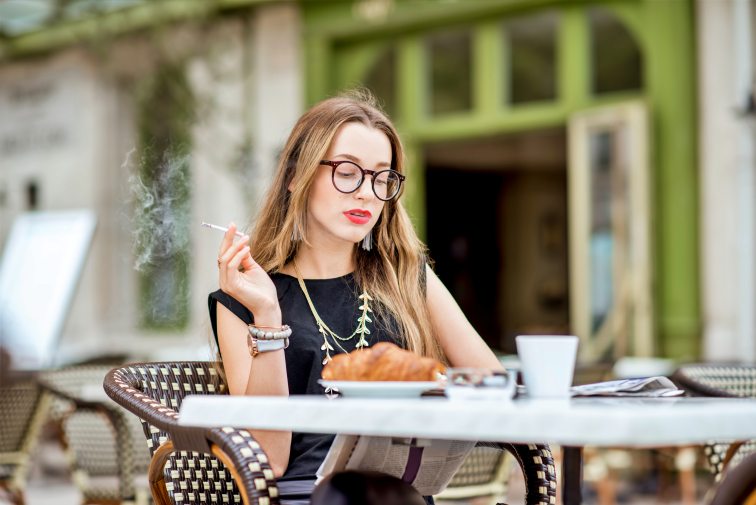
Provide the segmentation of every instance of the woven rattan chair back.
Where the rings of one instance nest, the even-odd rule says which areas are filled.
[[[11,503],[24,503],[23,495],[30,454],[36,444],[40,430],[47,415],[50,401],[47,395],[42,392],[36,382],[31,379],[0,387],[0,489],[5,490]]]
[[[84,503],[118,503],[134,501],[139,493],[146,493],[146,489],[136,486],[136,476],[147,472],[151,455],[145,443],[141,421],[105,396],[100,386],[105,376],[112,367],[108,365],[81,365],[45,372],[40,375],[39,381],[54,397],[51,418],[59,424],[68,454],[75,483],[82,494]]]
[[[254,458],[242,468],[228,468],[229,461],[224,462],[210,454],[210,449],[204,452],[179,450],[169,454],[163,472],[167,497],[153,496],[159,504],[164,497],[174,504],[203,502],[214,503],[242,503],[242,497],[237,486],[238,471],[250,472],[245,481],[253,484],[245,486],[248,502],[263,505],[277,503],[277,491],[274,478],[264,453],[247,431],[227,428],[208,431],[218,437],[214,442],[221,445],[225,442],[224,450],[240,458]],[[106,391],[117,401],[133,412],[140,410],[163,420],[170,429],[162,429],[141,415],[144,431],[153,460],[164,446],[182,443],[179,438],[192,430],[176,425],[177,414],[183,400],[187,395],[206,395],[227,394],[226,384],[215,365],[207,362],[183,362],[179,363],[148,363],[134,364],[111,371],[105,382]]]
[[[515,460],[509,452],[487,447],[474,447],[445,490],[435,497],[442,500],[468,500],[475,499],[478,503],[483,498],[488,498],[489,505],[495,505],[506,495],[509,477]]]
[[[741,397],[756,398],[756,365],[695,364],[679,367],[671,378],[683,389],[693,396],[720,397]],[[752,441],[739,445],[713,442],[704,447],[708,462],[717,479],[721,478],[722,473],[728,464],[736,465],[747,456],[752,453],[756,452],[756,441]]]
[[[206,362],[188,363],[147,363],[134,366],[126,367],[133,377],[139,381],[139,387],[140,391],[158,402],[164,407],[178,412],[184,398],[188,395],[205,395],[228,394],[226,384],[218,370],[213,364]],[[142,419],[144,433],[148,440],[148,448],[153,456],[156,449],[169,438],[169,434],[156,428]]]

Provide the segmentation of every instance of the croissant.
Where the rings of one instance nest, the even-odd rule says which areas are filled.
[[[323,367],[322,378],[328,380],[363,381],[433,381],[437,379],[437,374],[442,373],[445,369],[441,363],[432,358],[422,357],[388,342],[380,342],[370,348],[356,350],[348,354],[337,354]]]

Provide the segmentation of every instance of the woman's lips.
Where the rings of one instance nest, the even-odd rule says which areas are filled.
[[[361,225],[369,222],[372,215],[368,210],[360,209],[352,209],[343,213],[351,222]]]

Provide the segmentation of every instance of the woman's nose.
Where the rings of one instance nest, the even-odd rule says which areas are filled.
[[[366,174],[360,186],[355,193],[357,197],[364,199],[368,199],[374,197],[372,186],[372,175]]]

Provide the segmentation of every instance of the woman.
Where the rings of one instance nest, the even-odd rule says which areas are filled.
[[[400,199],[405,178],[404,150],[393,124],[368,98],[344,96],[325,100],[306,112],[296,124],[281,155],[275,179],[251,235],[234,242],[236,229],[232,223],[222,242],[218,259],[220,290],[209,295],[210,314],[231,394],[263,395],[324,394],[319,382],[323,365],[332,355],[388,340],[422,355],[433,357],[457,367],[501,368],[498,361],[464,316],[455,301],[427,264],[424,245],[419,241]],[[301,488],[308,496],[317,470],[329,448],[334,436],[284,432],[252,431],[267,454],[282,491]],[[275,340],[261,340],[267,331]]]

